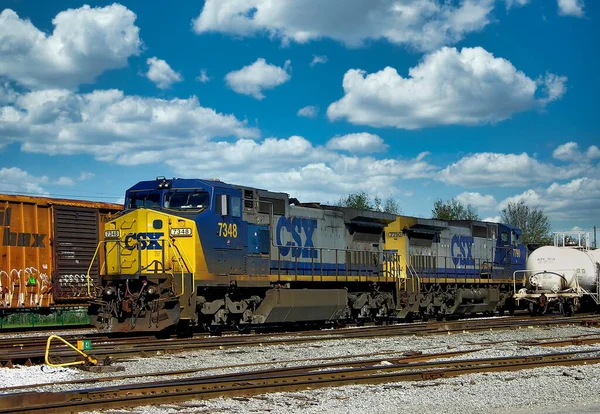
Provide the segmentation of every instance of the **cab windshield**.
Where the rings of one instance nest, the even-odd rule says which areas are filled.
[[[209,206],[210,197],[208,192],[195,190],[196,191],[184,191],[170,192],[165,195],[164,207],[172,209],[207,209]]]
[[[160,193],[156,191],[145,191],[141,192],[131,192],[128,196],[125,205],[127,209],[145,208],[158,207],[160,206]]]

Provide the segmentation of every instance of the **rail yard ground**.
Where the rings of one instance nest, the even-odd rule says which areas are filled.
[[[114,364],[125,368],[125,372],[107,373],[90,373],[71,368],[50,368],[46,366],[19,366],[15,369],[0,369],[0,409],[7,407],[1,402],[24,392],[59,392],[116,386],[122,389],[132,384],[161,381],[172,382],[194,378],[245,373],[252,371],[344,362],[336,368],[349,367],[356,360],[374,359],[374,365],[382,371],[398,363],[398,358],[420,358],[421,354],[447,354],[420,364],[457,360],[463,361],[525,356],[529,362],[540,361],[539,355],[585,351],[585,358],[600,358],[600,327],[573,325],[544,327],[521,326],[510,329],[478,331],[423,336],[419,334],[387,337],[334,339],[299,343],[283,343],[228,347],[221,349],[188,351],[143,358],[129,357]],[[196,399],[135,408],[106,409],[101,412],[162,413],[194,412],[205,413],[249,412],[294,413],[398,412],[427,413],[433,412],[450,413],[490,412],[495,413],[531,412],[538,413],[581,412],[598,412],[600,407],[600,364],[591,363],[571,366],[558,365],[503,372],[488,372],[443,378],[432,374],[429,379],[416,381],[392,381],[371,385],[349,385],[300,391],[265,393],[228,398]],[[162,376],[156,374],[179,370],[198,370],[186,374]],[[124,374],[129,377],[121,380],[109,380]],[[253,383],[241,377],[238,382]],[[311,372],[328,372],[312,368]],[[417,365],[411,372],[418,372]]]

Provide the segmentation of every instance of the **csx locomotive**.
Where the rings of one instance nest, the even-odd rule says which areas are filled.
[[[126,191],[124,212],[105,225],[105,240],[98,246],[104,258],[101,285],[88,284],[97,297],[90,308],[93,325],[108,331],[161,331],[178,327],[181,331],[198,324],[214,331],[228,325],[243,330],[249,327],[296,323],[362,321],[409,317],[416,314],[426,317],[468,312],[484,312],[507,306],[507,299],[511,295],[513,271],[525,267],[525,253],[519,229],[502,224],[471,221],[450,222],[401,216],[380,212],[300,202],[287,194],[228,184],[217,180],[158,178],[152,181],[142,181]]]

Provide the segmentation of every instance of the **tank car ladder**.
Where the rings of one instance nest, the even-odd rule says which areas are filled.
[[[590,251],[591,242],[590,233],[581,231],[569,231],[565,232],[554,232],[554,247],[569,247],[584,251]],[[596,305],[600,305],[600,264],[596,262],[595,291],[586,289],[580,286],[578,276],[575,277],[576,283],[576,291],[584,295],[590,296]]]
[[[586,295],[590,296],[594,301],[596,305],[600,305],[600,263],[596,263],[596,275],[595,292],[589,291],[584,288],[579,287],[580,290]]]

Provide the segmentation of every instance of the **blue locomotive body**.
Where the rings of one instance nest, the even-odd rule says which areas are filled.
[[[126,191],[125,212],[105,224],[102,285],[91,311],[93,323],[100,328],[115,331],[157,331],[177,325],[202,325],[214,329],[229,325],[242,329],[253,325],[322,321],[386,319],[405,316],[410,313],[449,314],[467,311],[463,306],[468,301],[470,311],[493,311],[509,291],[501,286],[513,270],[524,265],[525,256],[518,229],[494,223],[476,222],[442,222],[334,206],[301,203],[287,194],[227,184],[217,180],[160,179],[141,182]],[[445,295],[433,294],[442,286]]]

